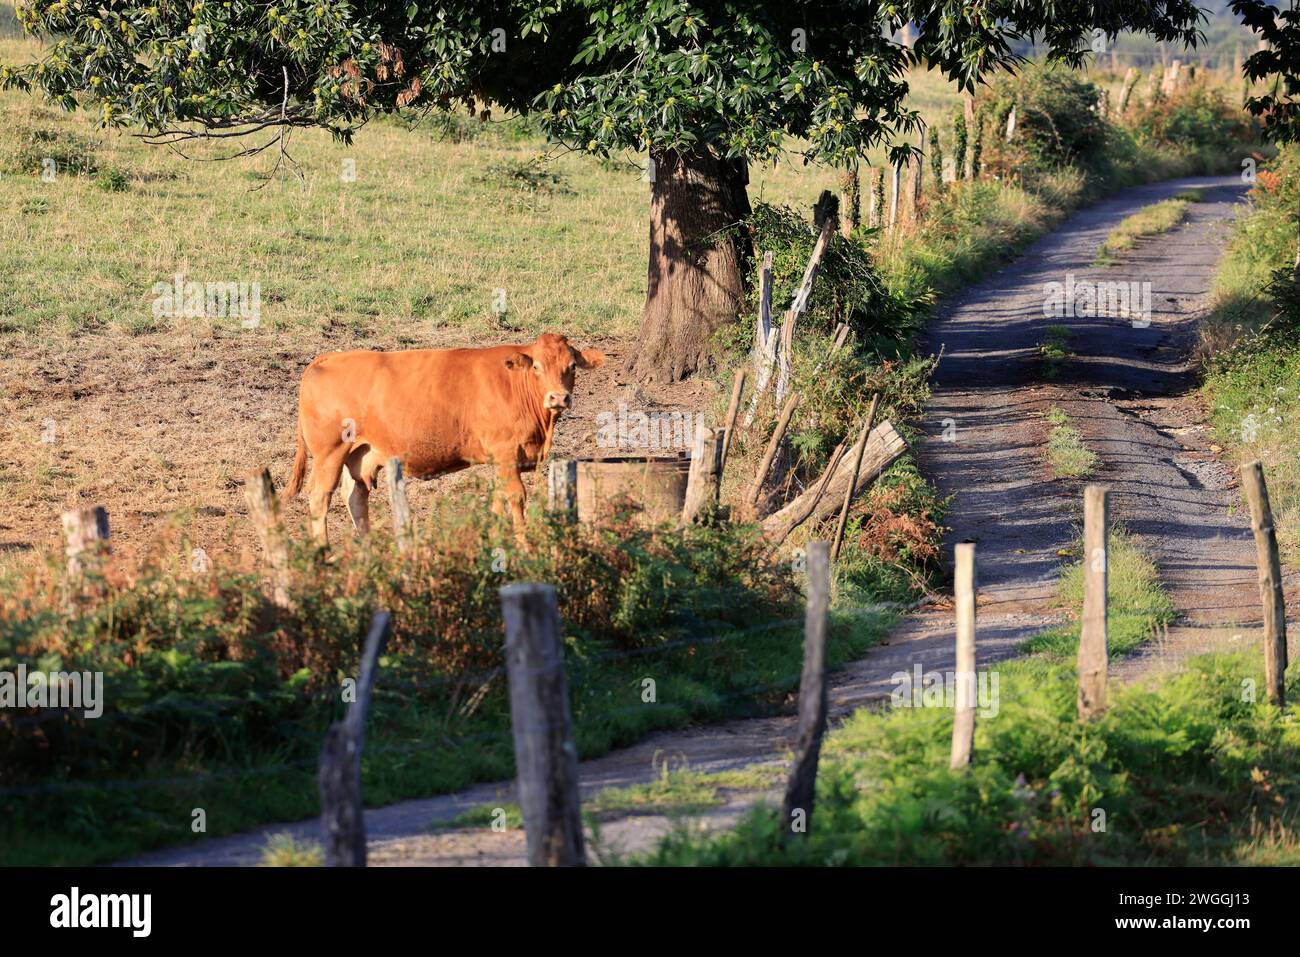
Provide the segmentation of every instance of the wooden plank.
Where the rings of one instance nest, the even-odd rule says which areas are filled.
[[[898,459],[906,449],[906,443],[887,419],[870,432],[856,485],[850,486],[850,467],[857,448],[842,457],[825,489],[825,497],[813,508],[809,509],[809,503],[818,493],[811,488],[762,521],[764,532],[773,544],[780,544],[794,528],[805,521],[820,522],[832,517],[847,487],[854,487],[854,496],[860,494],[878,474]]]
[[[975,544],[962,543],[955,546],[954,592],[956,625],[956,655],[955,670],[956,688],[953,732],[951,750],[950,767],[957,770],[971,764],[975,720],[976,690],[976,656],[975,651],[976,607],[976,575]]]
[[[694,442],[685,498],[681,520],[683,524],[697,521],[716,508],[719,499],[722,470],[722,457],[726,436],[726,430],[706,427],[697,430]]]
[[[753,506],[757,503],[764,483],[800,398],[799,393],[793,393],[783,408],[755,477],[747,500],[749,505]]]
[[[877,392],[872,399],[866,423],[860,437],[857,441],[850,482],[846,483],[842,505],[833,540],[831,556],[833,562],[837,560],[841,547],[851,503],[855,493],[858,475],[861,469],[862,459],[866,449],[867,438],[875,424],[880,398]]]
[[[505,644],[519,800],[526,829],[528,863],[532,866],[581,866],[586,863],[578,791],[577,751],[572,735],[570,709],[560,633],[556,589],[547,583],[518,583],[499,589],[506,636]]]
[[[1091,720],[1105,713],[1108,658],[1107,614],[1108,519],[1108,489],[1090,484],[1084,492],[1084,595],[1077,665],[1078,681],[1078,712],[1080,720]]]
[[[736,371],[733,382],[733,388],[724,424],[725,436],[722,452],[722,458],[719,471],[719,480],[721,480],[734,436],[736,421],[742,397],[747,375],[745,369],[741,368]]]
[[[808,587],[805,620],[804,658],[799,692],[798,729],[795,753],[784,796],[782,817],[786,835],[795,834],[806,837],[811,824],[815,798],[815,785],[821,742],[826,727],[827,701],[825,678],[825,652],[830,596],[830,547],[827,541],[812,541],[807,548]]]
[[[547,494],[547,507],[549,511],[559,513],[562,519],[568,522],[576,521],[577,505],[577,460],[552,458],[548,475]]]
[[[269,469],[264,469],[247,477],[245,484],[245,496],[252,521],[262,544],[266,563],[271,572],[272,602],[283,609],[289,607],[289,560],[287,540],[281,516],[280,505]]]
[[[412,535],[412,526],[409,502],[407,498],[403,466],[400,457],[391,457],[383,470],[385,485],[391,509],[394,535],[399,551],[404,551],[408,548]]]
[[[1267,486],[1262,465],[1258,460],[1242,465],[1242,482],[1249,505],[1252,531],[1256,542],[1259,589],[1263,613],[1264,635],[1265,683],[1269,701],[1280,707],[1285,706],[1285,673],[1288,666],[1285,599],[1278,546]]]
[[[366,842],[361,784],[361,758],[365,741],[365,723],[373,691],[379,658],[391,632],[391,617],[387,611],[376,612],[364,644],[354,698],[343,721],[333,723],[328,730],[320,760],[318,783],[321,797],[323,842],[327,867],[364,867],[366,863]]]

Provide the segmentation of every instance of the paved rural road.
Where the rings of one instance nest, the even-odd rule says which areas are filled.
[[[1071,544],[1080,509],[1079,484],[1053,479],[1042,452],[1048,427],[1042,416],[1053,403],[1066,411],[1103,462],[1095,479],[1112,488],[1112,513],[1155,558],[1182,618],[1166,639],[1122,668],[1135,677],[1191,651],[1251,642],[1258,616],[1252,540],[1243,515],[1229,507],[1236,499],[1234,471],[1210,453],[1207,427],[1192,397],[1195,327],[1244,188],[1236,178],[1183,180],[1131,189],[1075,215],[1057,231],[1033,244],[1015,262],[947,304],[930,331],[933,351],[944,348],[919,459],[943,493],[956,493],[949,543],[976,540],[980,573],[979,652],[981,666],[1011,656],[1022,640],[1060,619],[1052,603],[1061,550]],[[523,834],[479,828],[431,834],[430,826],[482,804],[508,800],[513,786],[507,782],[366,811],[372,864],[522,864]],[[782,760],[794,735],[793,719],[787,715],[658,734],[634,747],[581,764],[583,795],[656,778],[663,761],[708,773]],[[950,670],[953,623],[948,611],[912,614],[884,644],[834,675],[830,693],[832,720],[888,695],[893,675],[918,663],[926,670]],[[1120,318],[1043,318],[1046,283],[1066,281],[1071,272],[1077,281],[1098,278],[1152,283],[1154,316],[1147,329]],[[1098,245],[1119,221],[1141,207],[1195,186],[1204,193],[1181,228],[1143,242],[1117,265],[1095,271],[1091,265]],[[285,832],[316,841],[320,825],[313,819],[147,854],[126,863],[148,865],[240,865],[256,863],[270,835]],[[602,825],[604,845],[616,851],[645,848],[672,824],[661,816],[631,816]],[[1070,326],[1075,356],[1055,379],[1046,380],[1038,349],[1047,323]],[[737,792],[725,805],[697,818],[695,826],[726,827],[761,795]]]

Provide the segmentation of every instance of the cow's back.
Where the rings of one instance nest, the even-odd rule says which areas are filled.
[[[519,351],[517,347],[505,346],[485,349],[409,350],[394,352],[357,351],[328,353],[315,359],[304,373],[300,391],[300,414],[308,444],[314,448],[351,440],[355,445],[368,444],[384,457],[399,456],[412,477],[429,477],[488,460],[490,445],[510,440],[511,434],[530,431],[510,387],[509,372],[505,360]]]

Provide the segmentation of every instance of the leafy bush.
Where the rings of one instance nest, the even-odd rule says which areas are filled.
[[[985,98],[987,112],[995,116],[1005,115],[1014,103],[1016,114],[1015,133],[1010,144],[1002,137],[992,137],[987,159],[1000,171],[1021,173],[1029,183],[1038,174],[1057,167],[1074,165],[1100,170],[1105,164],[1110,141],[1110,128],[1098,111],[1101,90],[1076,73],[1058,66],[1031,63],[1015,75],[1003,76],[991,83]]]

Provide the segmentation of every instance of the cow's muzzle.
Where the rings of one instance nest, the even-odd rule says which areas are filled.
[[[546,395],[544,404],[546,409],[553,410],[564,410],[569,408],[571,404],[571,394],[567,392],[551,392]]]

